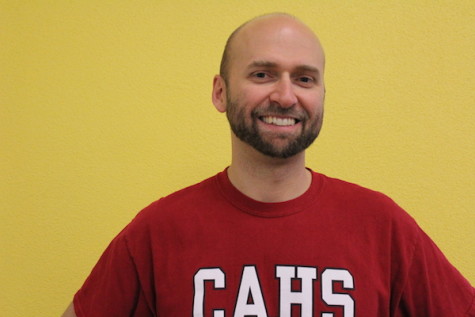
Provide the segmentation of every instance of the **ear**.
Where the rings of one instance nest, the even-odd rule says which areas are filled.
[[[213,81],[212,100],[215,107],[218,111],[222,113],[226,111],[226,85],[224,79],[219,75],[215,75]]]

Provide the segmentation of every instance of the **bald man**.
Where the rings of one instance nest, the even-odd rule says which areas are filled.
[[[267,317],[314,316],[318,317],[391,316],[475,316],[474,289],[447,260],[407,213],[382,194],[314,172],[305,166],[305,150],[317,137],[322,125],[325,90],[324,79],[324,52],[315,34],[299,20],[286,14],[272,14],[259,17],[240,26],[229,38],[224,52],[219,75],[214,78],[212,96],[213,103],[218,111],[226,113],[231,128],[232,161],[229,167],[215,176],[163,198],[144,209],[110,244],[63,316],[204,316]]]

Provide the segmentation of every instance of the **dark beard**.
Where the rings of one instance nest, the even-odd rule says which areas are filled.
[[[246,123],[243,109],[238,109],[238,103],[227,99],[227,110],[226,114],[232,131],[240,140],[248,144],[261,153],[274,158],[281,158],[283,159],[291,157],[307,149],[314,141],[317,137],[320,131],[322,117],[317,117],[314,121],[310,121],[307,114],[303,118],[299,118],[302,128],[300,135],[290,141],[283,147],[279,148],[270,142],[265,141],[261,135],[257,125],[259,118],[259,109],[254,109],[251,114],[251,124]],[[283,108],[277,105],[272,104],[265,110],[269,113],[286,116],[293,112],[293,108]],[[282,133],[278,138],[284,139],[288,138],[288,135]]]

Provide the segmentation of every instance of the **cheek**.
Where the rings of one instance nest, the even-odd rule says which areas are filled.
[[[310,116],[311,117],[319,116],[323,113],[324,95],[322,94],[316,94],[313,96],[307,96],[307,98],[302,98],[300,99],[302,106],[307,112]]]
[[[240,87],[238,98],[240,99],[243,105],[250,107],[254,107],[268,103],[271,92],[272,92],[270,88],[264,85],[256,85],[251,84],[247,85],[244,85]]]

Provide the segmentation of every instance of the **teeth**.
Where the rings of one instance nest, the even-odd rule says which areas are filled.
[[[275,125],[280,126],[288,126],[295,125],[296,121],[295,119],[291,118],[287,118],[269,117],[263,117],[262,120],[266,123]]]

